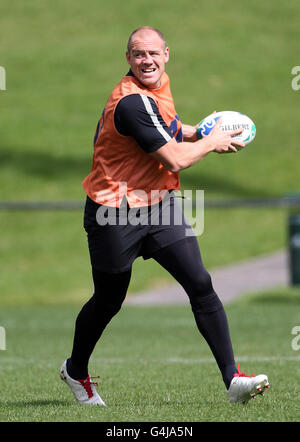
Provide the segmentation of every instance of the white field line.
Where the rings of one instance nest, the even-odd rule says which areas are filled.
[[[133,362],[146,364],[151,363],[172,363],[191,364],[212,363],[216,363],[214,357],[185,358],[179,357],[173,356],[175,357],[147,360],[133,357],[125,358],[93,358],[93,363],[99,364],[104,363],[110,364],[113,363],[120,364],[124,363]],[[290,356],[283,356],[277,355],[279,356],[235,356],[236,362],[274,362],[278,363],[288,361],[300,361],[300,355]]]
[[[173,356],[175,357],[148,360],[133,357],[123,358],[106,358],[94,357],[92,363],[94,367],[96,366],[116,364],[131,364],[131,363],[144,365],[155,364],[177,364],[194,365],[216,363],[214,357],[185,358]],[[1,362],[1,370],[10,370],[19,367],[29,366],[30,365],[40,369],[51,368],[55,369],[56,365],[54,362],[48,361],[37,362],[35,359],[27,359],[20,357],[9,357],[2,355],[0,362]],[[300,355],[296,355],[294,356],[236,356],[235,359],[237,363],[242,362],[272,362],[279,363],[288,361],[293,362],[300,362]],[[61,368],[60,367],[59,363],[57,369]]]
[[[298,356],[269,356],[271,357],[265,356],[249,357],[247,356],[235,356],[235,360],[238,362],[269,362],[300,361],[300,355]],[[192,364],[207,363],[215,363],[215,358],[185,358],[175,357],[173,358],[169,358],[165,361],[172,363]]]

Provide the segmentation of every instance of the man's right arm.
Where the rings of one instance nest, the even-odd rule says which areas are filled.
[[[242,132],[241,129],[226,133],[221,128],[221,119],[219,119],[215,126],[208,136],[200,140],[189,142],[185,141],[178,143],[173,138],[168,142],[154,152],[149,154],[160,162],[164,167],[172,172],[178,172],[189,167],[190,167],[200,161],[211,152],[222,153],[237,152],[236,146],[241,148],[244,147],[244,143],[236,142],[232,137]]]

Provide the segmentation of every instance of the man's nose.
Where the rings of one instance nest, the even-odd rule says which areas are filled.
[[[146,52],[144,59],[145,62],[151,64],[153,60],[150,54]]]

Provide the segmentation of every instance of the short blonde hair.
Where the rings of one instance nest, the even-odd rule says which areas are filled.
[[[142,30],[147,30],[155,32],[161,39],[163,41],[164,47],[165,49],[166,47],[166,41],[162,32],[155,28],[150,26],[141,26],[133,31],[130,35],[127,46],[127,51],[130,52],[131,45],[133,36],[138,32]]]

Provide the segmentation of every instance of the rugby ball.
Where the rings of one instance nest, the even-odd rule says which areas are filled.
[[[256,127],[253,121],[246,115],[239,112],[233,111],[223,111],[219,112],[213,113],[202,120],[198,125],[196,132],[198,140],[208,135],[215,125],[219,118],[222,118],[221,126],[222,130],[226,132],[230,132],[241,128],[243,132],[231,138],[246,145],[253,141],[256,135]],[[238,151],[240,149],[237,147]]]

